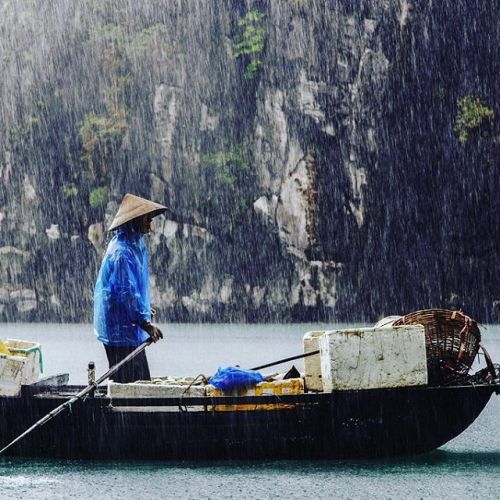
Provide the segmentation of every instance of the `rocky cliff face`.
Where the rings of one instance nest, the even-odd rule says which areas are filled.
[[[411,1],[367,0],[353,3],[317,0],[157,0],[145,3],[128,0],[77,2],[61,0],[50,2],[3,0],[0,4],[0,232],[0,316],[5,320],[91,320],[93,285],[107,238],[106,229],[125,191],[168,203],[174,214],[158,219],[150,239],[153,299],[162,312],[160,320],[361,320],[428,307],[460,307],[484,321],[492,320],[492,303],[500,298],[498,285],[500,217],[498,147],[498,14],[495,1]]]

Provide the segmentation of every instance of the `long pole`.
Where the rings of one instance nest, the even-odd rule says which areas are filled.
[[[139,346],[122,360],[114,366],[112,367],[98,379],[94,383],[90,384],[67,401],[54,409],[39,420],[24,432],[0,450],[0,456],[7,450],[37,428],[43,425],[59,414],[66,408],[70,406],[78,400],[93,391],[100,384],[112,375],[120,368],[136,356],[152,343],[152,339],[149,339]]]
[[[298,359],[310,356],[317,354],[319,354],[320,350],[314,350],[303,354],[281,359],[277,361],[251,368],[251,370],[258,370],[272,366],[280,364],[297,359]]]

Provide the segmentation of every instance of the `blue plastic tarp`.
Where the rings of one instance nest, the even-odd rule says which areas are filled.
[[[209,383],[218,389],[225,391],[235,389],[239,389],[251,387],[265,380],[265,377],[260,373],[256,371],[243,369],[239,367],[228,366],[230,367],[219,368],[217,372],[209,379]]]

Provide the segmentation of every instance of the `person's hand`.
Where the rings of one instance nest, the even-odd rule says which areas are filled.
[[[156,342],[164,337],[160,329],[154,325],[149,322],[148,322],[141,324],[141,328],[143,328],[149,335],[153,342]]]

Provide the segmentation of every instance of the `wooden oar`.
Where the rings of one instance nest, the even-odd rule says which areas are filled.
[[[56,408],[39,420],[24,432],[0,450],[0,455],[1,455],[12,446],[37,428],[43,425],[62,412],[65,408],[69,407],[78,400],[97,388],[97,386],[103,382],[112,375],[120,368],[136,356],[152,343],[153,339],[149,339],[139,346],[122,360],[110,369],[92,384],[90,384],[84,389],[76,394],[70,399]]]
[[[303,354],[294,356],[287,358],[281,359],[277,361],[251,368],[251,370],[258,370],[276,365],[297,359],[307,357],[312,355],[319,354],[320,350],[315,350]]]

